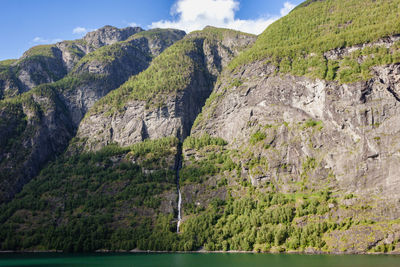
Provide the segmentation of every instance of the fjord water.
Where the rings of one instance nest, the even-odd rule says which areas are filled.
[[[148,267],[152,266],[179,267],[188,266],[195,267],[199,266],[216,267],[226,266],[233,267],[237,266],[266,267],[352,267],[391,267],[400,266],[400,256],[375,255],[291,255],[251,254],[236,254],[230,253],[212,254],[190,253],[178,253],[164,254],[142,253],[134,254],[122,253],[116,254],[112,253],[108,254],[73,254],[39,253],[33,254],[25,253],[19,254],[5,253],[0,255],[0,266],[112,266],[121,266]]]

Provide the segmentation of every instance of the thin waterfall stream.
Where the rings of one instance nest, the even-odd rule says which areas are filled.
[[[182,162],[181,161],[182,153],[182,149],[180,144],[178,147],[177,161],[176,172],[176,182],[178,197],[178,206],[177,204],[178,211],[178,215],[177,220],[178,218],[177,225],[177,232],[178,234],[180,230],[181,218],[181,210],[182,198],[180,188],[180,177],[179,173],[181,166]]]
[[[181,204],[182,200],[180,188],[179,183],[179,168],[177,171],[177,183],[178,199],[178,216],[177,229],[177,233],[179,233],[180,226],[181,220]]]

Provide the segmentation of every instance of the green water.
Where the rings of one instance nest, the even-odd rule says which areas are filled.
[[[389,256],[381,255],[377,256],[367,255],[345,255],[341,256],[327,255],[280,255],[258,254],[151,254],[57,254],[53,253],[23,254],[4,253],[6,254],[0,254],[0,266],[132,266],[136,267],[147,266],[170,266],[176,267],[187,266],[194,267],[198,266],[213,267],[227,266],[232,267],[238,266],[253,267],[263,266],[264,267],[291,267],[296,266],[303,267],[389,267],[400,266],[400,256]]]

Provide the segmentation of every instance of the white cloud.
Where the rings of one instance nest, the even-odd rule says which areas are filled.
[[[285,16],[297,6],[289,2],[285,2],[284,5],[284,6],[280,11],[281,16]]]
[[[79,27],[79,26],[75,28],[74,28],[72,32],[74,33],[72,34],[76,34],[81,35],[86,34],[89,30],[83,27]]]
[[[182,29],[189,33],[189,32],[202,29],[208,25],[217,27],[230,28],[250,33],[259,34],[263,32],[267,26],[268,26],[280,17],[289,13],[289,12],[296,6],[289,2],[285,2],[283,7],[280,11],[280,15],[270,16],[253,20],[243,20],[235,18],[235,14],[239,7],[239,2],[235,0],[204,0],[200,1],[196,0],[178,0],[171,9],[171,14],[177,16],[177,19],[172,21],[164,20],[152,23],[148,28],[173,28]]]
[[[40,43],[45,42],[45,41],[46,40],[41,37],[35,37],[32,41],[36,43]]]
[[[139,25],[137,23],[133,22],[132,23],[128,23],[128,26],[133,27],[139,27]]]
[[[37,44],[50,44],[60,42],[63,40],[59,38],[53,39],[48,39],[40,37],[35,37],[32,41],[32,43]]]

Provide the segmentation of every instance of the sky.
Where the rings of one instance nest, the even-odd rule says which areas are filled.
[[[0,60],[19,58],[26,50],[35,45],[55,43],[64,40],[70,40],[82,38],[86,33],[110,24],[119,28],[131,26],[139,26],[144,29],[157,28],[175,28],[184,30],[188,33],[194,30],[199,30],[208,25],[235,29],[250,33],[259,34],[274,21],[289,13],[297,5],[303,0],[0,0],[1,4],[0,26]]]

